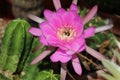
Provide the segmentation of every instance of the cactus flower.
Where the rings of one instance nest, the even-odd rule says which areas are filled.
[[[40,28],[36,29],[38,28],[32,28],[28,31],[31,33],[36,36],[39,36],[40,42],[42,42],[44,45],[58,47],[57,51],[51,56],[51,60],[54,62],[61,61],[59,62],[65,63],[72,59],[72,56],[75,55],[77,55],[75,54],[84,50],[86,45],[85,40],[85,38],[88,38],[94,35],[95,31],[95,28],[92,26],[85,30],[84,29],[83,30],[84,26],[82,19],[78,14],[78,9],[76,5],[74,4],[72,4],[69,11],[67,11],[62,8],[59,9],[55,12],[49,11],[51,10],[46,10],[44,11],[44,15],[46,19],[47,20],[39,24]],[[96,6],[95,6],[96,8],[98,7]]]
[[[47,46],[57,47],[57,48],[56,52],[52,54],[50,58],[52,62],[57,62],[59,61],[64,64],[71,60],[72,62],[73,67],[75,71],[78,75],[81,75],[82,71],[79,60],[77,56],[79,53],[85,50],[93,56],[100,60],[100,59],[104,59],[104,56],[100,54],[96,51],[87,46],[86,43],[85,39],[95,35],[96,29],[95,30],[94,26],[90,26],[90,27],[84,30],[84,26],[89,20],[93,18],[97,11],[97,6],[95,6],[89,11],[87,15],[83,18],[82,17],[78,15],[78,8],[75,3],[77,3],[74,0],[70,7],[71,8],[67,11],[61,7],[59,0],[53,0],[54,3],[56,8],[56,12],[51,11],[49,10],[45,10],[44,12],[44,16],[46,20],[44,20],[40,19],[39,24],[39,28],[37,28],[33,27],[29,29],[29,31],[31,34],[39,37],[40,42]],[[48,55],[50,54],[43,52],[46,55],[44,55],[41,53],[37,58],[33,60],[31,64],[34,64]],[[59,4],[59,6],[55,5],[58,4]],[[49,50],[47,52],[51,53],[49,51]],[[99,32],[99,30],[96,31]]]

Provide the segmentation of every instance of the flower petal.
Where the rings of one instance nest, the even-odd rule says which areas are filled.
[[[87,52],[92,56],[99,60],[105,59],[105,57],[101,54],[88,46],[86,46],[86,52]]]
[[[78,9],[77,5],[73,4],[71,4],[70,9],[72,11],[76,11],[74,12],[78,13]]]
[[[74,11],[70,11],[68,12],[67,12],[61,15],[62,17],[62,19],[63,23],[62,21],[63,25],[71,25],[72,22],[73,24],[74,18],[77,18],[77,16],[79,20],[79,18],[78,14]]]
[[[62,17],[57,13],[54,14],[54,15],[49,18],[51,19],[48,19],[49,23],[49,26],[50,24],[52,28],[57,29],[62,26]]]
[[[60,76],[60,80],[66,80],[67,70],[67,63],[61,63],[61,67]]]
[[[49,58],[53,61],[51,62],[58,62],[59,61],[63,63],[67,63],[72,57],[72,56],[66,54],[64,50],[59,49]]]
[[[44,45],[47,45],[45,46],[49,45],[47,39],[43,36],[45,35],[43,35],[39,37],[40,42]]]
[[[40,24],[41,31],[45,36],[50,35],[56,36],[54,35],[56,35],[56,31],[51,27],[47,21]]]
[[[57,14],[61,15],[62,14],[66,13],[67,11],[65,9],[61,8],[57,10]]]
[[[83,20],[83,24],[85,24],[89,22],[89,20],[90,20],[94,17],[97,12],[98,6],[96,5],[87,13],[88,14],[84,16]]]
[[[69,43],[69,45],[67,46],[69,50],[73,51],[71,53],[68,54],[67,52],[68,55],[73,55],[74,53],[81,51],[81,50],[84,50],[85,48],[84,46],[85,46],[85,40],[83,36],[80,37],[79,38],[76,38],[76,40],[73,41],[71,41],[71,43]],[[73,52],[73,53],[72,53]]]
[[[78,0],[73,0],[72,3],[77,5]]]
[[[43,38],[44,40],[41,41],[44,42],[44,40],[46,39],[45,43],[47,41],[49,45],[51,45],[51,46],[57,46],[58,41],[59,42],[59,40],[58,37],[56,33],[57,33],[56,30],[53,29],[53,27],[51,27],[51,25],[48,24],[48,22],[41,23],[40,25],[41,26],[41,31],[43,35]],[[44,38],[46,38],[44,39]]]
[[[48,21],[54,13],[54,12],[51,11],[46,9],[45,11],[44,9],[44,16]]]
[[[43,59],[48,55],[50,54],[51,50],[49,49],[45,51],[44,51],[31,62],[31,65],[35,64],[42,60]]]
[[[85,50],[86,44],[85,44],[81,45],[81,46],[78,51],[79,52],[81,52]]]
[[[53,0],[53,3],[56,10],[57,10],[62,7],[61,6],[60,0]]]
[[[77,36],[79,34],[80,36],[83,32],[84,26],[82,20],[82,18],[78,15],[76,15],[74,19],[71,23],[71,25],[75,28]]]
[[[32,28],[29,29],[29,32],[33,35],[37,36],[41,36],[41,30],[37,28],[32,27]]]
[[[84,30],[84,37],[86,38],[90,38],[88,37],[94,36],[95,32],[95,28],[92,26],[88,28],[89,29]]]
[[[49,10],[45,10],[44,13],[44,15],[47,20],[52,27],[60,27],[62,24],[61,18],[59,14],[60,13],[56,13]],[[61,7],[59,11],[61,12],[61,10],[62,8]],[[63,11],[64,10],[62,10],[62,11]]]
[[[81,65],[77,56],[75,54],[72,59],[72,65],[75,71],[78,75],[81,75],[82,74],[82,70]]]
[[[28,17],[34,21],[38,23],[44,22],[44,19],[43,19],[31,14],[29,14]]]
[[[113,26],[113,24],[106,24],[108,25],[101,26],[95,29],[95,33],[99,32],[103,32],[103,31],[111,29]]]

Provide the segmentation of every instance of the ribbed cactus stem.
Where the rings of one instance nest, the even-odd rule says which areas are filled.
[[[8,21],[3,20],[5,19],[0,18],[0,53],[1,51],[1,47],[2,39],[4,35],[5,30],[8,23]]]
[[[17,74],[15,75],[19,74],[15,72],[20,72],[19,73],[22,71],[22,70],[24,66],[24,64],[30,52],[32,45],[32,40],[33,38],[31,34],[29,34],[28,30],[30,27],[29,23],[26,21],[22,19],[18,19],[11,21],[7,26],[7,28],[6,28],[4,36],[2,40],[2,47],[0,57],[0,68],[2,71],[3,75],[5,75],[7,74],[3,72],[3,71],[7,72],[6,71],[11,73],[12,76],[15,73]]]
[[[44,46],[40,44],[38,39],[36,38],[34,38],[32,46],[34,50],[35,47],[42,46],[42,47],[41,47],[37,50],[34,51],[29,55],[24,67],[23,71],[21,73],[21,77],[20,75],[21,80],[37,80],[34,78],[36,78],[39,71],[38,66],[40,64],[30,65],[30,64],[32,60],[42,52],[45,48],[46,47],[43,47]],[[32,75],[37,75],[35,76]],[[33,54],[32,55],[32,53],[33,53]]]
[[[6,29],[5,32],[4,36],[2,40],[2,48],[0,56],[0,67],[3,68],[5,66],[7,58],[9,51],[10,44],[13,32],[17,24],[15,21],[12,21],[12,22],[8,24]]]

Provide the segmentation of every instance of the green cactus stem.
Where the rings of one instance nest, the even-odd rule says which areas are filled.
[[[37,56],[44,50],[45,50],[45,47],[40,44],[38,39],[36,38],[34,38],[33,45],[32,47],[34,48],[31,50],[33,50],[39,46],[42,46],[38,49],[40,50],[32,51],[28,58],[26,62],[25,66],[22,72],[21,73],[21,77],[20,75],[21,80],[35,80],[35,77],[37,77],[33,75],[37,75],[39,71],[38,65],[40,64],[30,65],[30,64],[33,59]]]
[[[17,74],[21,72],[23,68],[25,62],[30,52],[32,46],[32,42],[33,38],[32,35],[29,34],[28,30],[30,27],[29,23],[23,19],[18,19],[11,21],[8,25],[5,31],[5,32],[2,42],[2,47],[0,55],[0,70],[3,70],[0,72],[4,72],[8,71],[12,74],[11,75],[14,73]]]

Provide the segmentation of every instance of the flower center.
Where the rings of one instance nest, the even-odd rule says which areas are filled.
[[[65,40],[69,41],[69,40],[73,39],[76,34],[75,30],[71,27],[73,26],[65,26],[61,28],[60,28],[57,33],[57,34],[60,39],[61,40]]]
[[[65,30],[64,35],[69,36],[70,36],[70,32],[68,31],[66,31]]]

